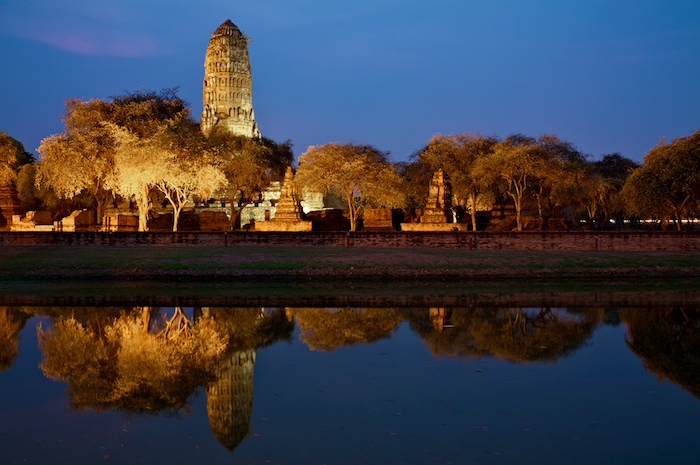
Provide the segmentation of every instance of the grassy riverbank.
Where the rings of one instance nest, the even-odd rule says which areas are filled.
[[[419,248],[364,248],[319,246],[309,247],[292,246],[206,247],[201,246],[155,247],[132,246],[120,247],[54,246],[50,247],[4,247],[0,249],[0,281],[40,280],[86,280],[196,279],[209,280],[252,279],[284,280],[333,279],[372,279],[376,278],[409,280],[512,279],[516,278],[577,279],[604,279],[608,277],[647,278],[700,277],[700,254],[676,252],[546,252],[474,251],[459,249]]]

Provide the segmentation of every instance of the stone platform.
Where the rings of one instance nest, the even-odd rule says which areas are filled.
[[[312,221],[263,221],[261,222],[256,222],[254,226],[254,231],[263,231],[268,232],[268,231],[291,232],[308,232],[312,231]]]
[[[464,223],[400,223],[401,231],[431,232],[464,232],[468,231],[468,224]]]

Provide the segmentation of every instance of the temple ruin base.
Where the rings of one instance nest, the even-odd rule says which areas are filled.
[[[256,222],[254,226],[254,231],[266,231],[289,232],[307,232],[312,231],[312,222],[302,220],[293,222],[281,221],[270,221]]]
[[[453,232],[457,231],[464,232],[468,231],[469,224],[463,223],[401,223],[401,231],[410,231],[419,232],[423,231],[430,232]]]

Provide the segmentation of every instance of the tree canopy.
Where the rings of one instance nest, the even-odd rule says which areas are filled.
[[[17,172],[21,166],[34,161],[33,156],[25,151],[24,147],[21,143],[0,130],[0,186],[10,184],[16,180]]]
[[[257,139],[231,134],[225,127],[216,126],[209,132],[207,143],[217,166],[223,173],[225,177],[225,188],[226,196],[231,206],[231,224],[232,230],[236,223],[243,207],[253,201],[271,182],[282,178],[287,167],[293,163],[292,145],[291,141],[279,143],[267,138]]]
[[[674,219],[678,230],[682,229],[682,219],[693,209],[697,209],[700,198],[700,129],[689,136],[674,139],[670,144],[663,141],[657,145],[644,157],[643,164],[631,173],[625,184],[624,191],[628,211],[639,216],[666,219]]]
[[[523,230],[522,212],[525,196],[533,190],[541,173],[544,169],[546,153],[541,146],[537,144],[536,140],[520,135],[512,135],[494,145],[492,152],[478,161],[475,167],[475,176],[490,184],[498,185],[502,192],[513,200],[515,207],[517,228],[518,232]]]
[[[307,151],[299,157],[299,164],[296,175],[296,181],[302,190],[331,193],[344,199],[349,209],[351,230],[356,231],[359,216],[364,206],[379,207],[403,207],[406,199],[403,182],[394,165],[389,162],[388,155],[372,146],[349,143],[329,143],[310,147]]]
[[[391,163],[387,153],[364,143],[328,143],[312,146],[300,156],[295,180],[300,193],[323,193],[339,197],[348,208],[351,231],[358,229],[364,208],[420,208],[425,202],[432,173],[441,169],[450,177],[453,213],[458,220],[469,211],[473,231],[477,226],[477,211],[500,204],[503,218],[509,201],[515,206],[515,229],[550,227],[550,218],[561,218],[553,227],[567,227],[587,219],[591,227],[606,227],[612,217],[618,222],[632,216],[646,219],[673,220],[679,229],[686,218],[698,216],[700,208],[700,132],[659,144],[646,155],[641,166],[615,152],[592,162],[571,143],[551,133],[533,137],[516,133],[501,139],[476,133],[436,134],[405,163]],[[180,214],[188,201],[225,196],[230,206],[231,229],[235,228],[242,209],[259,198],[272,181],[279,181],[294,160],[291,141],[279,143],[270,139],[237,136],[218,126],[203,135],[199,124],[192,119],[187,103],[177,95],[177,89],[164,89],[158,92],[143,89],[103,99],[68,99],[65,104],[64,131],[45,138],[40,145],[41,160],[33,166],[20,167],[33,159],[16,140],[0,132],[0,184],[14,181],[24,205],[36,207],[42,204],[57,204],[56,197],[72,203],[64,208],[88,204],[96,209],[98,222],[102,221],[107,205],[120,196],[139,207],[139,230],[146,230],[153,202],[173,206],[173,230],[177,230]]]
[[[163,133],[163,127],[176,127],[197,126],[189,116],[189,110],[175,89],[165,89],[159,93],[143,90],[112,97],[108,100],[92,99],[85,101],[74,98],[66,100],[66,112],[63,118],[65,129],[63,133],[53,135],[43,140],[39,148],[42,157],[37,171],[36,181],[37,185],[51,188],[59,197],[68,198],[84,192],[93,197],[96,205],[98,222],[102,221],[106,204],[115,185],[107,186],[108,177],[114,181],[115,157],[119,142],[116,136],[127,132],[137,139],[145,141]]]

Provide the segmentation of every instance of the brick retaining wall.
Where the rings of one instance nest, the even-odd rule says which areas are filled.
[[[117,232],[0,232],[0,246],[174,246],[228,246],[269,245],[383,247],[422,247],[465,248],[479,250],[562,251],[700,251],[700,232],[675,232],[671,231],[657,232],[596,232],[592,231],[570,232],[555,231],[535,232],[520,232],[307,232],[303,233],[281,232],[157,232],[139,233]]]

